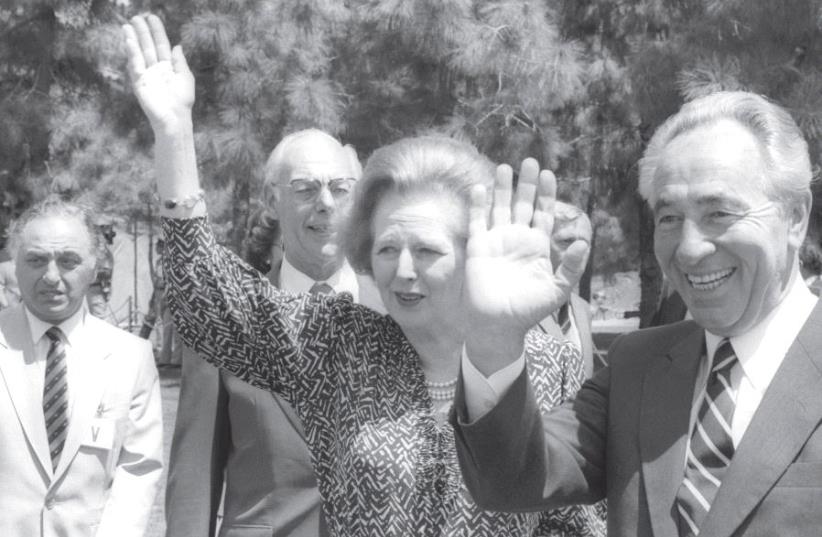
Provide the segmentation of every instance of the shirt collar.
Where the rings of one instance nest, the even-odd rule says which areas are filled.
[[[767,316],[746,333],[729,338],[745,375],[756,389],[762,393],[766,390],[799,332],[816,305],[817,299],[800,278],[794,276],[785,297]],[[723,337],[705,331],[707,356],[712,357]]]
[[[78,339],[80,330],[85,323],[86,306],[84,302],[79,309],[67,319],[56,325],[44,321],[35,316],[25,305],[24,310],[27,317],[32,342],[35,346],[52,326],[58,326],[64,334],[67,343],[71,346],[76,346]]]
[[[294,293],[309,292],[311,288],[317,281],[311,278],[294,267],[288,260],[287,255],[283,257],[280,275],[280,288]],[[336,293],[346,292],[351,293],[355,301],[358,300],[358,282],[355,273],[347,261],[344,261],[339,270],[326,280],[322,280],[333,288]]]

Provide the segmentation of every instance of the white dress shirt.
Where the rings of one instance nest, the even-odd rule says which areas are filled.
[[[293,293],[310,292],[311,287],[316,283],[325,283],[331,286],[337,294],[346,292],[351,294],[354,302],[359,303],[381,313],[385,313],[384,307],[371,277],[356,274],[348,262],[344,261],[339,270],[326,280],[320,281],[315,280],[295,268],[288,260],[286,254],[283,258],[280,270],[279,288]]]
[[[356,275],[348,263],[344,262],[338,271],[333,274],[326,280],[315,280],[311,278],[297,269],[288,261],[287,256],[283,257],[280,275],[280,287],[284,290],[295,293],[309,292],[312,287],[315,283],[325,283],[332,287],[336,293],[347,292],[353,296],[354,301],[358,301],[359,295],[359,290]]]
[[[790,347],[815,306],[817,299],[800,278],[793,278],[785,297],[765,318],[743,335],[729,338],[740,362],[732,370],[731,381],[736,397],[736,405],[732,426],[733,439],[736,446],[747,428],[766,390]],[[518,377],[525,367],[524,356],[487,377],[477,370],[463,351],[462,368],[466,405],[469,419],[476,420],[492,409]],[[709,362],[722,337],[705,331],[707,357],[700,365],[692,407],[691,422],[692,427],[707,381]]]
[[[51,339],[45,334],[52,326],[58,326],[64,334],[65,340],[67,392],[68,407],[66,416],[70,419],[75,394],[71,386],[78,386],[76,377],[78,368],[75,364],[83,357],[77,356],[77,349],[80,345],[83,335],[85,323],[86,308],[84,304],[71,317],[56,325],[42,321],[29,311],[28,307],[23,307],[27,318],[34,350],[35,366],[41,373],[38,377],[38,385],[34,388],[42,395],[44,387],[46,365],[46,361],[51,344]]]
[[[731,427],[734,447],[738,445],[760,403],[765,392],[783,361],[789,349],[816,305],[817,299],[800,278],[795,278],[784,299],[763,319],[747,333],[729,339],[738,359],[731,371],[731,396],[736,401]],[[706,387],[711,360],[723,337],[705,331],[706,359],[700,363],[694,395],[690,422],[692,430]]]

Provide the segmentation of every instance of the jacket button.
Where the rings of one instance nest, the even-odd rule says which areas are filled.
[[[53,497],[50,497],[46,499],[45,505],[46,509],[50,510],[54,507],[55,501]]]

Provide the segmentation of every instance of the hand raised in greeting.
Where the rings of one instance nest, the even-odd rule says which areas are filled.
[[[492,223],[488,225],[486,195],[484,187],[475,187],[472,193],[469,215],[469,239],[467,249],[465,287],[465,310],[468,316],[466,344],[473,362],[486,372],[493,372],[518,357],[527,331],[566,302],[585,265],[588,244],[578,240],[568,248],[560,266],[554,272],[550,259],[550,242],[553,225],[556,182],[553,173],[547,170],[540,171],[537,161],[529,158],[522,162],[517,189],[513,190],[511,166],[501,165],[497,170],[491,213]]]
[[[181,126],[189,125],[191,120],[191,109],[194,103],[194,78],[189,68],[180,46],[171,47],[162,22],[156,15],[134,16],[130,23],[123,26],[128,58],[128,66],[134,92],[137,97],[155,132],[173,130]]]

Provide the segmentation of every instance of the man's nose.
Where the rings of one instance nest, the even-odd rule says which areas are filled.
[[[317,195],[315,202],[315,207],[318,211],[325,212],[334,210],[336,206],[336,202],[328,186],[329,185],[322,185]]]
[[[693,266],[715,251],[715,246],[711,237],[704,232],[697,223],[689,219],[685,219],[682,225],[680,237],[676,250],[676,257],[678,262],[684,266]]]
[[[48,283],[53,285],[59,283],[60,279],[60,271],[58,266],[56,260],[50,260],[46,266],[46,269],[42,277],[43,280]]]

